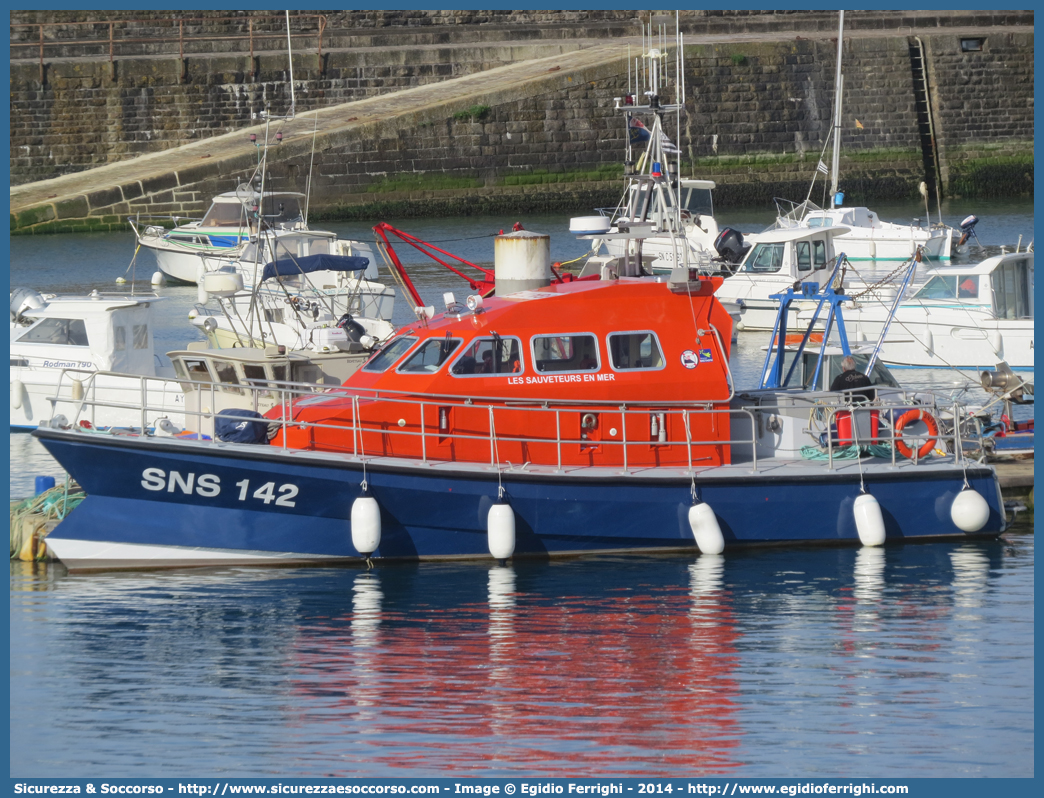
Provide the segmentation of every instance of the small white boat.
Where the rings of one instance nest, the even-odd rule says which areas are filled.
[[[160,271],[169,278],[185,283],[195,284],[206,267],[206,258],[214,256],[238,257],[250,241],[273,240],[286,232],[307,229],[301,208],[303,194],[292,192],[259,192],[244,184],[234,191],[223,193],[213,198],[210,208],[201,220],[173,219],[175,226],[171,231],[158,224],[142,224],[142,216],[128,220],[136,236],[138,245],[148,249],[153,253]]]
[[[929,227],[898,224],[880,220],[877,214],[865,207],[834,207],[822,209],[807,201],[791,208],[789,212],[781,211],[774,229],[813,228],[843,225],[849,229],[838,237],[838,247],[844,250],[849,260],[906,260],[913,256],[919,246],[931,260],[945,260],[951,257],[953,228],[939,224]],[[777,206],[787,201],[777,199]]]
[[[164,299],[155,295],[133,296],[92,292],[89,296],[63,297],[42,294],[22,287],[11,292],[11,398],[10,425],[12,429],[35,429],[39,423],[60,415],[86,421],[93,427],[154,427],[158,418],[166,417],[174,424],[183,424],[184,396],[171,368],[161,366],[153,348],[153,304]],[[147,395],[142,406],[142,377],[149,377]]]
[[[286,347],[270,345],[262,347],[210,348],[203,342],[194,342],[185,349],[167,352],[184,393],[186,410],[185,419],[186,431],[213,437],[215,430],[215,419],[222,410],[249,411],[262,414],[286,400],[291,393],[299,393],[309,385],[314,385],[317,392],[340,385],[370,358],[372,352],[360,346],[352,351],[335,349],[331,351],[287,351]]]
[[[840,242],[841,237],[849,228],[841,226],[815,228],[797,228],[769,231],[747,238],[754,243],[733,275],[726,278],[716,294],[721,301],[735,303],[739,309],[739,330],[772,330],[775,323],[779,307],[778,295],[796,283],[813,282],[825,285],[835,271],[837,256],[844,254]],[[874,282],[874,274],[868,273],[861,278],[845,278],[846,289],[853,292],[867,292],[885,302],[896,297],[896,285],[890,281]],[[793,328],[798,322],[798,310],[806,304],[798,302],[793,304],[787,325]]]
[[[1034,369],[1034,260],[1032,251],[991,257],[975,265],[942,267],[931,270],[927,281],[899,304],[881,347],[881,358],[893,366],[991,369],[1000,361],[1005,361],[1014,369]],[[851,328],[869,341],[879,337],[887,322],[889,308],[880,302],[856,302],[845,314]]]
[[[278,259],[251,273],[256,282],[250,289],[245,288],[242,267],[207,272],[202,276],[201,292],[218,302],[217,311],[198,304],[190,315],[191,324],[202,330],[213,348],[227,348],[278,345],[290,350],[306,350],[317,353],[367,351],[393,335],[394,329],[390,321],[395,295],[391,287],[350,275],[376,269],[371,259],[358,256],[311,254]]]

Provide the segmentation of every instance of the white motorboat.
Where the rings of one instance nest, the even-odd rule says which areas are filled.
[[[880,357],[893,366],[930,367],[951,367],[975,369],[993,368],[999,361],[1005,361],[1014,369],[1034,369],[1034,260],[1032,251],[994,256],[974,265],[940,267],[932,270],[926,282],[896,308],[894,318],[886,330],[889,310],[882,302],[858,301],[846,314],[850,327],[867,340],[875,340],[886,329]]]
[[[201,276],[209,272],[240,273],[244,291],[277,294],[273,301],[278,303],[296,294],[311,300],[321,300],[338,318],[346,313],[377,319],[390,320],[394,310],[395,290],[379,282],[377,261],[371,244],[356,240],[340,239],[333,233],[318,231],[293,231],[267,242],[247,244],[237,258],[209,257],[204,260],[205,270]],[[335,255],[325,261],[336,267],[304,273],[294,265],[305,259]],[[283,263],[284,267],[278,270],[275,282],[266,282],[260,278],[270,263]],[[345,268],[343,258],[365,259],[365,269]],[[200,293],[201,305],[210,299],[205,287],[201,284]],[[241,294],[233,298],[238,304],[245,297]]]
[[[817,228],[796,228],[766,232],[753,237],[755,242],[733,274],[727,277],[716,293],[721,301],[735,303],[739,309],[738,326],[740,330],[771,330],[774,326],[779,306],[778,294],[799,283],[813,282],[823,285],[832,280],[841,253],[841,240],[848,227],[838,226]],[[874,276],[869,273],[862,278],[844,278],[845,290],[876,297],[884,302],[895,298],[897,286],[889,280],[874,283]],[[804,303],[794,302],[787,323],[792,327],[798,322],[797,313]]]
[[[307,229],[301,207],[302,194],[293,192],[258,191],[243,183],[236,191],[223,193],[213,198],[210,208],[201,220],[184,220],[173,217],[174,228],[169,230],[162,224],[149,223],[158,220],[149,216],[143,224],[142,216],[128,220],[136,236],[138,245],[152,251],[161,272],[168,278],[185,283],[195,284],[206,267],[206,258],[216,256],[239,257],[247,243],[275,239],[286,232]]]
[[[615,98],[615,111],[621,115],[627,136],[624,162],[626,183],[621,199],[615,208],[599,209],[600,215],[572,218],[569,230],[579,237],[594,239],[595,245],[581,276],[602,273],[602,277],[666,274],[676,267],[696,268],[708,273],[717,269],[719,236],[730,232],[738,240],[733,251],[737,261],[742,249],[742,237],[730,230],[720,231],[713,214],[713,181],[681,177],[681,150],[671,140],[665,128],[672,127],[676,142],[681,139],[680,113],[684,106],[684,41],[678,30],[673,52],[665,48],[666,30],[643,29],[643,51],[633,77],[634,88],[622,97]],[[635,150],[644,142],[645,148],[635,160]]]
[[[21,288],[11,292],[11,402],[10,423],[11,429],[32,429],[55,416],[81,420],[96,428],[117,427],[152,428],[160,417],[166,417],[174,424],[183,424],[184,396],[171,368],[161,366],[153,348],[153,304],[164,299],[155,295],[133,296],[92,292],[89,296],[59,297]],[[143,398],[141,377],[149,377],[147,394]]]
[[[200,290],[218,301],[217,311],[198,304],[190,315],[190,321],[206,335],[212,348],[221,348],[278,345],[290,350],[366,352],[395,333],[390,321],[394,300],[394,290],[382,284],[344,275],[373,268],[372,260],[359,256],[314,254],[281,258],[268,264],[256,274],[256,285],[245,289],[242,269],[229,269],[206,272]]]

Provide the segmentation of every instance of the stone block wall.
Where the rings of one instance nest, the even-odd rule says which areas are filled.
[[[583,72],[561,75],[518,96],[490,97],[476,119],[442,115],[405,119],[327,137],[317,151],[312,181],[313,218],[521,208],[578,210],[616,202],[624,143],[623,121],[611,106],[628,88],[627,66],[622,62]],[[286,54],[271,51],[251,59],[240,54],[119,60],[113,73],[107,61],[72,60],[50,63],[44,85],[34,63],[11,64],[11,182],[36,180],[169,147],[247,126],[259,110],[285,111],[290,103]],[[767,203],[772,196],[804,197],[831,125],[836,41],[792,38],[687,47],[687,104],[681,144],[693,175],[717,181],[719,204]],[[539,43],[525,46],[496,43],[511,26],[499,12],[401,12],[343,12],[367,43],[399,41],[416,28],[426,37],[424,46],[356,48],[294,55],[297,112],[421,85],[555,52],[580,30],[554,12],[519,12],[516,35],[544,31]],[[1033,87],[1033,29],[1023,33],[988,33],[982,51],[962,52],[958,35],[944,30],[924,37],[944,182],[948,195],[1032,191]],[[923,170],[907,35],[862,37],[846,34],[841,176],[848,203],[915,195]],[[98,220],[134,212],[201,214],[210,197],[249,175],[257,159],[252,155],[234,163],[206,164],[172,177],[169,186],[135,184],[114,188],[112,197],[92,196],[87,213]],[[310,146],[274,151],[269,169],[277,187],[303,190],[311,158]],[[634,24],[628,12],[606,12],[582,30],[609,32]],[[725,17],[691,16],[686,24],[710,26]],[[463,31],[482,41],[458,47]],[[855,26],[873,27],[874,18],[855,16]],[[837,25],[833,15],[819,16],[816,25]],[[756,28],[765,20],[753,15],[744,23]]]

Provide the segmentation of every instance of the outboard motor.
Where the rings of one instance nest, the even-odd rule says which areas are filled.
[[[10,296],[10,305],[11,321],[14,322],[18,321],[24,311],[43,307],[47,302],[40,293],[33,289],[29,288],[21,287],[12,290]]]
[[[974,215],[969,215],[960,223],[960,227],[962,234],[958,242],[958,246],[964,245],[970,237],[975,237],[977,245],[979,241],[974,229],[980,219]]]
[[[344,330],[347,336],[349,342],[360,343],[363,336],[367,334],[364,327],[353,319],[350,314],[345,313],[337,323],[336,327]]]
[[[731,264],[739,264],[751,246],[743,244],[743,234],[733,228],[725,227],[719,234],[714,243],[714,248],[722,258]]]

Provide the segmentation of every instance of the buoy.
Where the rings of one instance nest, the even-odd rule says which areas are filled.
[[[886,534],[881,508],[877,500],[871,494],[863,493],[856,497],[853,508],[854,517],[859,539],[863,546],[880,546],[885,542]]]
[[[152,286],[163,286],[166,282],[166,278],[164,274],[160,271],[156,271],[152,276],[151,281]]]
[[[125,284],[126,283],[126,279],[124,277],[120,276],[121,277],[116,278],[116,284],[121,285]]]
[[[361,556],[368,557],[380,546],[381,534],[381,526],[380,509],[376,501],[365,488],[360,496],[354,500],[351,511],[351,527],[352,543]]]
[[[985,526],[990,517],[990,508],[983,496],[973,489],[965,488],[955,497],[951,507],[951,518],[956,526],[966,532],[977,532]]]
[[[711,507],[706,503],[701,502],[691,506],[688,513],[688,518],[694,538],[702,554],[721,554],[724,549],[724,538],[715,515]]]
[[[508,559],[513,553],[515,545],[515,517],[511,506],[503,500],[499,500],[491,505],[487,518],[487,540],[490,553],[498,561]]]
[[[21,380],[16,379],[11,382],[11,405],[13,409],[20,409],[24,403],[26,392],[24,384]]]
[[[71,396],[74,401],[81,401],[84,397],[84,386],[82,381],[74,377],[71,381]]]

